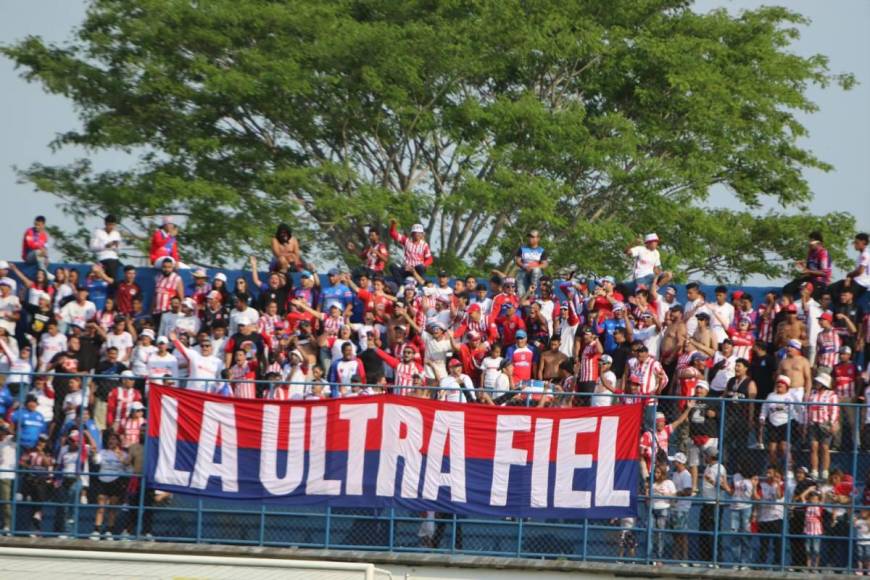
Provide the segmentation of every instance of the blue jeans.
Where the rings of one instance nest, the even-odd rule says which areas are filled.
[[[540,287],[540,282],[543,272],[541,268],[533,268],[529,271],[520,271],[517,276],[517,292],[519,296],[523,296],[531,285],[534,284],[536,288],[536,294],[539,293]]]
[[[669,509],[653,509],[654,535],[654,553],[656,558],[660,560],[663,559],[664,549],[664,535],[669,519]]]
[[[738,564],[747,564],[752,558],[751,535],[751,520],[752,508],[738,510],[730,509],[730,533],[741,533],[746,535],[735,536],[731,536],[730,540],[731,562]]]

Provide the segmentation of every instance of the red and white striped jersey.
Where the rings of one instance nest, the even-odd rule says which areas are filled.
[[[857,368],[855,364],[850,362],[836,364],[833,369],[833,377],[835,384],[835,390],[840,400],[851,402],[855,397],[855,387],[858,374]]]
[[[817,336],[816,353],[816,365],[832,368],[837,364],[838,358],[838,354],[841,344],[841,340],[839,334],[832,328],[826,330],[822,330]]]
[[[341,328],[344,324],[344,319],[340,317],[325,316],[322,321],[324,332],[327,337],[337,337]]]
[[[834,391],[827,389],[816,389],[811,392],[809,399],[809,415],[811,423],[822,424],[835,424],[839,419],[839,407],[835,406],[814,404],[812,403],[839,403],[839,399],[837,395]]]
[[[764,304],[758,308],[758,340],[767,343],[772,343],[774,336],[774,319],[775,317],[781,309],[780,305],[775,304],[771,311],[767,312],[769,309],[768,305]],[[763,316],[766,312],[768,315],[766,318]]]
[[[274,387],[268,396],[269,399],[283,401],[292,399],[291,386],[284,384],[279,384]]]
[[[822,514],[822,510],[821,506],[811,505],[805,509],[805,520],[803,532],[806,535],[815,536],[823,534]]]
[[[158,313],[169,311],[172,298],[177,296],[177,289],[181,278],[177,273],[173,272],[166,276],[161,272],[156,275],[155,284],[154,303],[153,312]],[[184,296],[178,296],[180,299]]]
[[[692,357],[693,352],[685,352],[677,357],[676,370],[678,372],[688,367],[690,363],[691,355]]]
[[[752,361],[752,349],[755,340],[751,331],[741,332],[733,328],[728,330],[728,334],[733,344],[734,354],[736,358],[743,358],[749,361]]]
[[[636,358],[628,360],[628,371],[630,377],[638,377],[640,380],[639,394],[655,394],[659,385],[656,380],[656,375],[664,375],[662,383],[667,383],[667,378],[660,363],[650,356],[643,364]],[[655,404],[653,399],[641,400],[648,405]]]
[[[392,229],[390,232],[392,238],[402,245],[403,249],[404,269],[411,269],[417,266],[427,266],[432,263],[433,258],[428,244],[425,240],[415,241],[412,237],[406,236]]]
[[[122,448],[128,448],[129,446],[138,442],[141,431],[146,422],[145,417],[134,418],[136,417],[127,417],[121,421],[120,430]]]
[[[256,385],[253,381],[257,378],[255,373],[256,362],[251,361],[241,365],[235,364],[228,369],[228,379],[240,382],[235,382],[231,383],[231,387],[236,398],[256,398]]]
[[[106,421],[110,426],[117,422],[120,422],[129,415],[129,407],[133,402],[141,400],[141,395],[133,388],[126,388],[119,386],[111,390],[108,400]]]
[[[580,367],[578,377],[578,382],[596,382],[599,377],[599,361],[601,354],[598,348],[598,342],[594,341],[586,345],[583,349],[580,355]]]
[[[401,387],[409,387],[413,385],[413,378],[415,374],[422,374],[423,370],[422,366],[415,362],[407,363],[401,362],[395,366],[395,374],[394,385]],[[393,394],[405,395],[410,393],[410,391],[403,389],[396,389]]]

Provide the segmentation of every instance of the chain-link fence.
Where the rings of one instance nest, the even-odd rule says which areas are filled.
[[[23,385],[8,389],[14,400],[6,409],[0,468],[0,503],[4,534],[103,540],[143,540],[272,546],[456,553],[480,555],[628,562],[650,565],[716,566],[852,572],[870,570],[870,495],[866,482],[870,469],[867,428],[870,417],[866,403],[825,403],[818,397],[775,397],[764,400],[715,397],[660,397],[645,409],[645,427],[639,444],[642,479],[637,482],[640,501],[637,515],[616,520],[540,520],[525,518],[481,518],[434,512],[423,513],[394,509],[327,508],[205,498],[165,493],[141,477],[148,441],[142,424],[135,436],[112,424],[99,425],[89,412],[96,406],[91,391],[101,378],[83,377],[80,401],[76,408],[61,407],[62,424],[37,418],[46,402],[29,395]],[[539,393],[518,391],[511,404],[541,405]],[[585,405],[589,398],[564,394],[548,403],[561,406]],[[423,397],[444,390],[432,387],[417,390]],[[631,403],[623,396],[608,402],[615,404]],[[274,386],[262,383],[264,394]]]

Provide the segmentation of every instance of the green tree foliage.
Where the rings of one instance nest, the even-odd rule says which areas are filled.
[[[830,74],[825,56],[799,57],[789,50],[804,19],[784,8],[762,8],[734,17],[722,10],[699,15],[686,0],[95,0],[71,42],[55,46],[33,36],[1,49],[33,81],[74,101],[83,126],[60,135],[53,145],[129,151],[139,160],[132,168],[97,173],[86,160],[64,167],[32,166],[22,173],[39,189],[60,197],[66,210],[79,219],[111,210],[134,232],[145,233],[160,213],[184,217],[183,246],[194,261],[221,264],[265,248],[275,224],[288,221],[308,246],[314,244],[331,258],[352,259],[344,250],[348,241],[362,242],[366,225],[397,217],[403,225],[422,221],[441,264],[477,270],[506,263],[529,227],[541,229],[555,265],[585,271],[624,273],[621,251],[640,232],[657,230],[675,271],[740,279],[752,274],[781,275],[790,260],[804,255],[806,231],[818,227],[829,233],[832,255],[839,260],[855,222],[846,212],[813,217],[804,207],[812,197],[801,170],[831,168],[797,143],[806,132],[794,115],[815,110],[805,93],[809,85],[852,84],[851,76]],[[704,206],[712,187],[726,188],[741,211],[709,210]],[[80,242],[74,235],[65,245],[72,253]]]

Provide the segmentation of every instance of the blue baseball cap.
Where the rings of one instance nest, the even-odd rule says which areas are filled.
[[[518,339],[525,338],[529,337],[528,336],[525,330],[520,329],[516,332],[515,337]]]
[[[328,270],[328,275],[331,276],[336,276],[340,274],[340,272],[338,268],[332,268]]]

